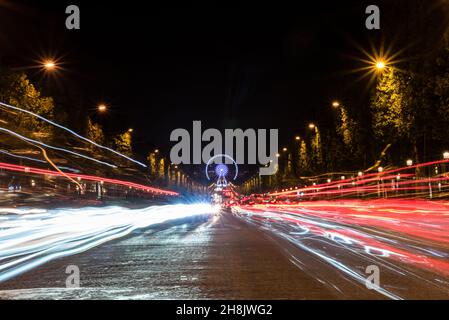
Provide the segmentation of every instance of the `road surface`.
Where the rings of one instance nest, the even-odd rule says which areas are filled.
[[[344,299],[449,298],[447,283],[436,284],[420,277],[436,278],[432,273],[404,273],[403,262],[386,261],[383,257],[374,257],[354,254],[354,250],[342,244],[336,246],[335,239],[315,238],[305,238],[301,232],[292,232],[282,221],[254,219],[253,215],[247,215],[226,210],[218,216],[202,215],[184,218],[135,230],[126,236],[104,243],[84,252],[53,260],[6,281],[0,282],[0,299]],[[380,265],[380,289],[367,290],[364,280],[366,268],[370,265]],[[70,265],[78,266],[80,271],[80,289],[66,289],[66,268]],[[302,239],[301,245],[285,236],[287,234],[297,239]]]

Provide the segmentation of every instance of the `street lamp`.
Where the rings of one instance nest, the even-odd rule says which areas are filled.
[[[337,101],[333,101],[332,104],[333,107],[336,108],[340,106],[340,103]]]
[[[381,173],[384,171],[383,167],[378,167],[378,172]]]
[[[133,128],[129,128],[128,131],[130,133],[134,132],[133,131]]]
[[[277,152],[276,157],[279,158],[280,156],[279,152],[278,154]]]
[[[52,71],[52,70],[56,69],[56,63],[52,60],[45,60],[43,63],[43,68],[48,71]]]
[[[315,129],[316,127],[314,123],[310,123],[309,126],[310,129]]]
[[[443,157],[445,160],[449,160],[449,152],[447,151],[443,153]]]
[[[358,174],[359,177],[363,176],[363,172],[359,171]]]
[[[283,150],[285,153],[287,150],[287,148],[284,147]]]
[[[296,135],[295,140],[299,141],[301,139],[299,138],[301,137],[297,136]]]
[[[378,60],[375,65],[377,70],[381,71],[382,70],[386,67],[384,66],[386,66],[384,61],[380,60]]]
[[[97,108],[99,112],[105,112],[107,110],[107,106],[104,104],[99,104]]]
[[[410,167],[411,166],[413,165],[413,160],[409,159],[406,161],[406,165]]]

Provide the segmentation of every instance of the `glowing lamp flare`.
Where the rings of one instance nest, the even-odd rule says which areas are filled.
[[[48,61],[45,61],[43,65],[45,69],[50,70],[52,70],[56,68],[56,66],[55,62],[51,60],[46,60]]]
[[[377,61],[376,63],[376,67],[379,71],[380,70],[384,69],[386,65],[385,66],[385,62],[381,61]]]

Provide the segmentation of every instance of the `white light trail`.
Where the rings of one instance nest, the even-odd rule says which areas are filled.
[[[112,149],[99,144],[85,137],[84,137],[70,129],[50,120],[37,114],[27,110],[17,107],[1,102],[0,101],[0,105],[17,111],[23,112],[38,118],[61,129],[66,131],[79,138],[80,139],[92,144],[97,147],[102,149],[107,150],[128,160],[141,166],[146,167],[148,166],[138,161],[118,152]]]
[[[117,166],[97,159],[69,150],[62,148],[52,146],[44,143],[21,135],[11,130],[1,127],[0,126],[0,131],[2,131],[6,132],[23,140],[42,146],[47,148],[64,152],[77,156],[108,166],[113,168],[117,168]]]
[[[13,209],[3,208],[1,212],[6,214],[0,222],[0,282],[8,280],[54,259],[80,253],[104,243],[127,235],[135,230],[144,228],[171,220],[214,214],[218,209],[208,204],[202,204],[153,206],[141,209],[131,209],[117,206],[96,208],[90,207],[75,209],[58,209],[35,211],[28,209]]]

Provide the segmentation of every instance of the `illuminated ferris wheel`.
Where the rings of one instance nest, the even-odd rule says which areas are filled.
[[[228,155],[224,154],[220,154],[210,158],[206,165],[205,173],[208,180],[212,180],[211,179],[210,171],[214,173],[216,181],[216,186],[220,188],[225,188],[228,184],[227,177],[229,173],[229,168],[226,164],[222,163],[216,164],[214,168],[212,168],[214,160],[219,159],[224,159],[222,158],[228,159],[231,161],[234,168],[234,175],[232,180],[236,180],[238,173],[238,168],[237,164],[233,158]]]

